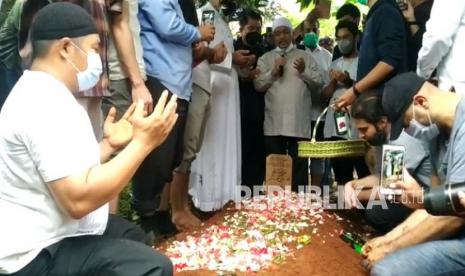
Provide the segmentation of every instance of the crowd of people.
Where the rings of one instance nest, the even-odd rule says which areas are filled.
[[[375,195],[384,198],[379,192],[382,144],[405,146],[404,181],[396,182],[403,204],[387,201],[387,209],[377,205],[365,210],[366,220],[384,235],[369,241],[363,248],[366,267],[374,275],[404,275],[459,274],[465,271],[465,251],[460,249],[463,241],[463,219],[451,213],[438,216],[432,205],[416,199],[426,197],[441,186],[465,182],[465,155],[463,151],[462,118],[465,107],[461,92],[465,87],[465,77],[460,65],[465,26],[465,3],[458,1],[408,0],[403,7],[394,0],[358,1],[370,9],[360,27],[362,15],[356,5],[346,3],[336,12],[335,47],[329,39],[320,39],[319,8],[314,9],[296,29],[284,16],[274,19],[267,35],[262,35],[264,20],[260,13],[251,9],[238,9],[235,0],[210,0],[198,9],[194,0],[90,0],[84,1],[16,0],[0,28],[0,220],[8,222],[0,231],[0,274],[31,275],[94,273],[117,275],[172,275],[170,260],[151,248],[153,240],[201,225],[201,220],[192,213],[189,196],[197,209],[207,212],[222,209],[230,200],[240,200],[241,185],[253,190],[264,183],[266,157],[271,154],[288,154],[292,159],[292,191],[311,185],[327,186],[333,173],[335,182],[344,186],[345,201],[350,208],[363,208]],[[306,160],[298,157],[298,142],[311,140],[313,132],[318,140],[338,141],[362,138],[375,148],[376,166],[371,171],[364,157]],[[116,216],[119,194],[131,182],[133,208],[139,217],[138,226]],[[237,16],[241,32],[235,40],[229,22]],[[338,119],[350,123],[349,127],[340,126]]]

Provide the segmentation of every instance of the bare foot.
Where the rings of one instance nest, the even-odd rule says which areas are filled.
[[[192,229],[201,225],[201,221],[187,209],[185,209],[182,211],[175,212],[173,209],[172,217],[172,221],[176,226],[178,229],[183,231]]]

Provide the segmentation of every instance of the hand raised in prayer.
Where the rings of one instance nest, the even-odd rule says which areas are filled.
[[[305,66],[306,66],[305,62],[303,58],[299,58],[295,60],[293,66],[294,64],[294,69],[296,69],[300,75],[301,74],[305,71]]]
[[[103,140],[106,140],[113,150],[118,150],[125,147],[131,140],[133,136],[133,129],[132,125],[129,120],[135,110],[136,104],[132,104],[123,116],[119,121],[115,122],[116,116],[116,111],[115,106],[111,108],[107,117],[104,123],[104,127]]]
[[[334,80],[340,83],[345,83],[349,77],[347,74],[342,71],[338,70],[330,70],[330,76],[331,80]]]
[[[146,151],[151,151],[165,141],[168,135],[171,131],[177,120],[178,116],[176,113],[177,103],[177,97],[173,94],[168,102],[168,92],[164,91],[161,96],[152,113],[148,116],[144,109],[144,105],[142,101],[138,102],[132,115],[129,119],[133,127],[133,137],[132,141],[136,141],[145,147]]]

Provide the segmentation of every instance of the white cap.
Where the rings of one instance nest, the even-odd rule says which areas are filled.
[[[287,27],[292,30],[293,28],[291,23],[288,19],[284,17],[281,17],[274,20],[272,25],[272,29],[273,33],[278,27]]]

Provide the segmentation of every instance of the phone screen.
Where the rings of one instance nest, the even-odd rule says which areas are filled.
[[[401,191],[392,189],[391,185],[399,181],[403,181],[403,175],[405,160],[405,147],[401,146],[389,145],[383,145],[382,163],[381,170],[381,177],[380,190],[381,194],[390,195],[401,194]]]
[[[205,25],[214,25],[215,13],[214,11],[203,11],[202,14],[202,24]]]

